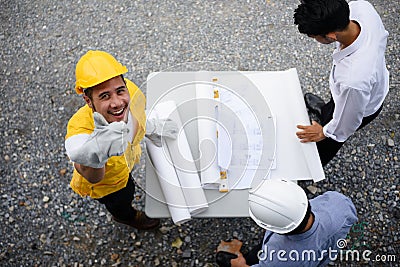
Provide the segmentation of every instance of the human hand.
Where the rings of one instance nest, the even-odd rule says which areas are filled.
[[[315,121],[312,121],[312,125],[306,125],[308,126],[302,125],[297,125],[297,128],[303,130],[301,131],[296,132],[297,137],[301,140],[299,141],[303,143],[312,142],[317,142],[322,140],[326,138],[326,137],[323,132],[323,127]]]
[[[163,137],[167,138],[176,139],[177,138],[178,130],[179,130],[176,123],[170,119],[161,119],[151,118],[153,119],[148,119],[146,123],[146,137],[152,141],[155,145],[160,147],[162,145],[161,138]]]
[[[105,156],[107,156],[107,159],[112,156],[118,156],[122,155],[125,151],[128,145],[128,135],[129,129],[127,128],[127,124],[123,121],[108,123],[104,117],[98,112],[94,112],[93,116],[94,116],[95,132],[96,138],[101,147],[101,149]]]
[[[72,161],[81,165],[94,168],[103,168],[109,157],[122,155],[125,151],[128,145],[128,133],[129,131],[125,122],[118,122],[108,123],[102,115],[96,112],[93,114],[95,127],[94,131],[77,147],[69,151],[69,156]],[[66,142],[71,138],[72,143],[73,138],[79,138],[79,135],[68,138]]]
[[[231,267],[247,267],[248,265],[247,266],[246,261],[245,259],[241,253],[238,253],[237,258],[233,259],[231,259]]]

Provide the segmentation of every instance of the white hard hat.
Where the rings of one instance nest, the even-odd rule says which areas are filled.
[[[251,218],[261,227],[267,230],[281,234],[289,233],[298,227],[301,223],[307,212],[308,204],[308,200],[306,194],[303,189],[294,182],[277,179],[266,180],[253,191],[249,191],[249,213]]]

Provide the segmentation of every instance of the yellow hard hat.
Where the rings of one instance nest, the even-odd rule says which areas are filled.
[[[94,86],[110,79],[114,77],[118,76],[127,72],[127,68],[117,61],[113,56],[106,52],[102,51],[95,51],[91,50],[81,57],[76,66],[76,84],[75,89],[78,94],[82,94],[84,89]]]

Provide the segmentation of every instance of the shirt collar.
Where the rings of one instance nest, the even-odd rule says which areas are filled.
[[[314,221],[311,228],[305,232],[300,234],[292,235],[287,235],[287,238],[292,240],[297,241],[305,239],[312,235],[316,230],[320,222],[319,217],[315,216],[315,213],[314,216]]]
[[[337,63],[346,57],[358,50],[361,46],[365,37],[365,36],[362,25],[361,24],[358,20],[357,22],[360,26],[360,33],[356,39],[352,44],[345,48],[341,50],[340,49],[340,43],[335,50],[332,55],[334,61]]]

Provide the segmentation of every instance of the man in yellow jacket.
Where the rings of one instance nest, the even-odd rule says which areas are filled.
[[[68,122],[65,146],[67,154],[74,164],[74,172],[70,185],[75,192],[84,197],[89,196],[103,204],[112,215],[115,221],[143,230],[155,228],[159,225],[159,220],[147,217],[144,212],[135,210],[132,206],[135,187],[130,174],[135,164],[139,162],[141,151],[140,142],[143,138],[147,129],[153,141],[162,136],[175,138],[177,130],[171,121],[160,122],[155,120],[146,123],[145,106],[145,97],[137,86],[123,76],[128,70],[111,55],[102,51],[88,51],[78,62],[76,66],[76,92],[83,95],[86,104],[77,111]]]

